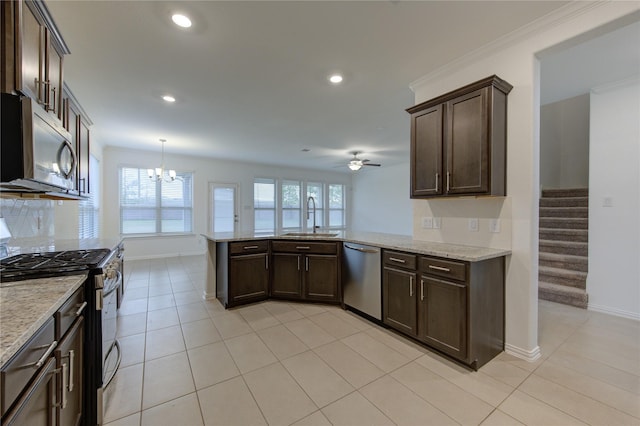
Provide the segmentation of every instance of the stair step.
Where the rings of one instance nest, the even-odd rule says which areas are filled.
[[[588,207],[588,197],[553,197],[549,198],[541,198],[539,204],[540,207]]]
[[[589,188],[566,188],[562,189],[542,189],[542,197],[588,197],[589,193]]]
[[[539,238],[545,240],[556,240],[567,241],[584,242],[588,242],[588,230],[584,229],[571,229],[549,228],[539,228]]]
[[[539,226],[542,228],[567,229],[588,229],[588,218],[546,218],[540,217],[539,222]]]
[[[586,309],[588,302],[588,296],[585,290],[571,287],[568,287],[551,283],[543,282],[539,282],[538,287],[538,294],[540,299],[574,306]]]
[[[540,267],[538,279],[544,282],[568,286],[577,288],[586,289],[587,272],[572,271],[558,268],[548,267]]]
[[[540,218],[588,218],[588,207],[539,207],[539,214]]]
[[[568,255],[540,252],[539,255],[539,267],[547,267],[558,268],[575,271],[586,272],[588,271],[588,258],[583,256]]]
[[[579,256],[588,256],[588,243],[582,242],[552,241],[554,240],[539,240],[539,252],[555,253],[560,254],[572,255]]]

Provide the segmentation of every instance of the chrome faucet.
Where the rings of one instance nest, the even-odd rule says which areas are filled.
[[[313,233],[316,233],[316,205],[315,200],[313,196],[309,196],[307,200],[307,220],[309,219],[310,211],[309,207],[310,203],[312,203],[313,209]]]

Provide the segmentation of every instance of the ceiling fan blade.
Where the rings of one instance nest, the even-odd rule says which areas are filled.
[[[365,163],[363,162],[362,166],[373,166],[380,167],[381,165],[382,164],[372,163],[368,163],[370,162]]]

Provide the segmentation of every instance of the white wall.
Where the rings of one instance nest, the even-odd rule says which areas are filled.
[[[378,168],[366,167],[360,172],[354,173],[353,178],[352,209],[352,230],[391,233],[405,235],[411,235],[413,226],[412,207],[409,185],[410,180],[409,173],[409,163],[408,158],[406,163],[389,166],[385,166]]]
[[[589,270],[587,280],[587,291],[589,295],[589,309],[640,319],[640,117],[640,80],[636,78],[611,86],[594,89],[591,94],[591,146],[589,210]],[[607,198],[611,200],[611,207],[603,206]]]
[[[291,168],[186,156],[165,154],[165,166],[178,170],[194,172],[194,213],[193,234],[181,236],[161,236],[127,237],[125,243],[128,258],[159,257],[204,253],[206,246],[200,234],[208,232],[209,197],[208,192],[209,182],[239,184],[238,196],[240,201],[239,221],[240,231],[251,231],[253,227],[253,183],[255,177],[259,177],[345,184],[347,197],[351,192],[351,174]],[[120,236],[119,212],[118,171],[121,166],[148,168],[156,167],[161,161],[160,152],[138,151],[112,147],[105,147],[103,154],[103,236],[110,237]],[[347,209],[352,201],[347,198]],[[346,219],[350,220],[349,211]]]
[[[539,63],[536,57],[537,53],[585,32],[638,10],[638,4],[628,2],[586,3],[574,2],[544,19],[431,73],[413,84],[416,104],[490,75],[496,74],[515,86],[508,98],[507,198],[511,205],[512,255],[507,259],[506,274],[506,350],[512,353],[531,360],[539,358],[537,312],[538,236],[539,160]],[[469,215],[482,211],[484,200],[469,200]],[[455,210],[454,201],[441,200],[437,203],[452,203],[445,208]],[[501,199],[495,199],[496,204],[503,203]],[[448,241],[448,235],[443,235],[443,240]]]
[[[540,183],[543,188],[587,188],[589,183],[589,93],[541,106],[540,117]],[[544,80],[541,84],[545,84]]]

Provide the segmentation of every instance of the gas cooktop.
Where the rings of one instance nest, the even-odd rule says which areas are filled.
[[[74,250],[53,252],[20,254],[0,260],[0,281],[6,282],[40,278],[53,277],[61,275],[67,275],[77,272],[89,271],[99,266],[109,255],[111,251],[108,249],[91,249],[89,250]]]

